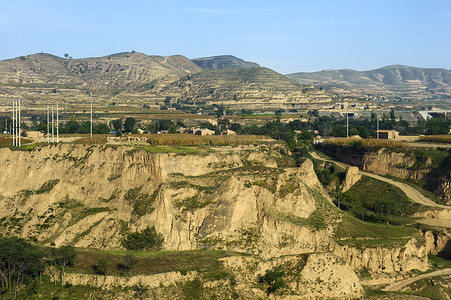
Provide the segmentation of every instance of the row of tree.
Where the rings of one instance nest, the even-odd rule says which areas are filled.
[[[23,239],[15,237],[6,237],[0,236],[0,295],[7,294],[11,297],[16,298],[18,289],[21,285],[25,285],[42,274],[46,265],[51,266],[59,270],[59,276],[53,274],[56,283],[58,277],[62,284],[65,268],[66,266],[74,264],[76,253],[74,248],[70,246],[63,246],[59,248],[54,248],[44,249],[36,245],[30,243]]]
[[[318,114],[312,113],[313,118],[306,122],[296,120],[284,125],[279,120],[270,122],[261,127],[254,125],[244,127],[237,123],[231,123],[227,118],[219,118],[217,127],[207,122],[200,125],[213,130],[220,135],[225,129],[230,129],[241,134],[262,134],[281,139],[285,136],[293,133],[286,132],[292,130],[310,131],[317,130],[319,135],[328,136],[345,137],[347,133],[345,118],[336,118],[332,116],[326,116],[320,117]],[[393,110],[389,116],[383,115],[379,123],[379,129],[393,129],[399,131],[401,135],[416,135],[420,134],[433,135],[438,135],[447,134],[451,126],[451,117],[439,116],[423,121],[418,121],[417,124],[411,124],[405,120],[396,120]],[[136,133],[138,122],[135,118],[130,117],[123,119],[118,119],[112,120],[109,124],[103,123],[93,123],[93,134],[106,134],[112,131],[119,133]],[[349,118],[349,135],[358,135],[364,138],[372,137],[377,127],[377,121],[376,116],[373,112],[370,119]],[[85,134],[90,133],[90,129],[91,125],[89,121],[79,121],[73,116],[69,121],[59,123],[59,132],[63,134],[75,134],[73,133]],[[176,133],[179,128],[185,126],[182,122],[163,119],[154,121],[147,126],[142,128],[152,133],[156,133],[162,130],[169,130],[170,133]],[[47,121],[42,119],[39,123],[35,118],[30,127],[23,122],[21,127],[26,130],[47,131]],[[5,129],[6,123],[10,124],[11,120],[6,117],[0,117],[0,130],[2,133]]]

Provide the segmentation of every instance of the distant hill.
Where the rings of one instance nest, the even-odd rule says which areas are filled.
[[[181,55],[164,57],[148,55],[132,51],[100,57],[76,59],[67,59],[44,53],[17,57],[17,58],[0,61],[0,106],[10,105],[11,98],[22,98],[24,105],[60,103],[89,104],[91,92],[95,103],[112,104],[146,104],[147,107],[160,108],[169,97],[179,104],[192,104],[201,105],[226,104],[240,108],[265,110],[294,109],[301,105],[326,102],[330,101],[330,95],[317,89],[308,89],[297,82],[272,70],[242,60],[232,56],[225,56],[199,59],[215,70],[204,70],[192,61]]]
[[[150,56],[136,52],[126,52],[102,57],[75,59],[66,59],[45,53],[18,57],[14,59],[0,61],[0,82],[4,84],[56,84],[79,85],[84,84],[95,88],[124,87],[135,86],[155,80],[164,78],[176,80],[185,75],[200,72],[200,68],[185,57],[179,55],[166,57],[156,56]]]
[[[218,56],[199,58],[190,60],[201,68],[206,70],[229,69],[251,68],[260,67],[257,63],[245,61],[241,59],[231,55],[221,55],[223,56]]]
[[[397,95],[402,97],[419,99],[433,95],[433,96],[438,97],[449,95],[451,91],[451,71],[446,69],[434,68],[421,68],[398,65],[393,65],[374,70],[366,71],[356,71],[348,69],[336,70],[324,70],[319,72],[307,73],[304,72],[289,74],[287,76],[302,83],[317,84],[325,85],[333,89],[356,89],[368,93]]]
[[[151,88],[165,85],[187,75],[203,71],[186,57],[180,55],[164,57],[158,56],[150,56],[133,51],[100,57],[76,59],[67,59],[44,53],[17,57],[17,58],[0,61],[0,100],[17,97],[37,103],[44,102],[52,102],[58,100],[73,102],[83,101],[91,91],[99,98],[109,99],[113,96],[144,86]]]
[[[262,67],[252,68],[209,70],[203,71],[181,79],[173,83],[164,90],[162,94],[174,98],[178,98],[183,102],[203,104],[220,104],[249,109],[268,110],[280,108],[295,108],[299,105],[317,103],[330,101],[330,96],[324,92],[316,89],[307,89],[295,81],[270,69]]]

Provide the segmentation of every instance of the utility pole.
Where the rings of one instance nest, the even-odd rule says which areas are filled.
[[[15,100],[13,99],[12,105],[13,109],[12,114],[13,112],[12,117],[12,124],[13,122],[12,130],[13,146],[16,146],[15,133]]]
[[[51,107],[47,106],[47,142],[50,143],[50,115],[49,117],[50,108]]]
[[[347,133],[347,138],[349,138],[349,113],[346,113],[347,118],[346,116],[347,123],[346,132],[347,130],[346,135]]]
[[[52,120],[52,143],[54,143],[54,107],[52,104],[51,108]]]
[[[90,136],[92,139],[93,123],[93,119],[92,104],[92,91],[90,94],[91,103],[90,104]]]
[[[21,131],[20,133],[21,129],[21,113],[20,109],[21,107],[20,103],[20,99],[19,97],[18,104],[18,122],[19,120],[18,127],[18,145],[20,148],[21,144]]]
[[[59,118],[58,111],[59,113],[58,103],[56,106],[56,129],[57,139],[57,143],[59,143]]]
[[[379,119],[377,114],[376,113],[377,125],[377,132],[376,130],[377,135],[377,139],[379,139]]]

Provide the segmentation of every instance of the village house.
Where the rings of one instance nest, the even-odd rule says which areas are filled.
[[[379,130],[374,132],[374,138],[385,139],[399,139],[399,132],[395,130]]]

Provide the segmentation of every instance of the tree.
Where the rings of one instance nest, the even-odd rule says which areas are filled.
[[[9,291],[11,296],[14,288],[14,298],[17,292],[17,288],[23,283],[27,283],[32,279],[38,276],[38,274],[44,270],[43,253],[39,248],[23,239],[15,237],[7,238],[0,236],[0,293]]]
[[[66,59],[70,56],[69,55],[68,53],[65,53],[64,56]]]
[[[160,250],[161,247],[164,240],[163,235],[156,232],[155,226],[149,227],[149,226],[142,231],[138,232],[129,233],[123,238],[121,242],[124,247],[128,250]]]
[[[75,117],[71,117],[71,118],[65,125],[62,129],[63,129],[62,132],[70,134],[79,133],[80,129],[80,125],[78,121],[77,121]]]
[[[124,124],[124,131],[127,132],[133,132],[135,130],[135,126],[137,122],[135,118],[131,117],[129,117],[125,119]]]
[[[64,270],[66,266],[72,266],[74,265],[77,254],[74,247],[70,246],[63,246],[59,248],[53,248],[51,251],[51,258],[55,264],[60,266],[61,268],[60,279],[61,284],[63,284],[63,282]]]
[[[120,119],[116,119],[111,121],[111,124],[116,132],[118,132],[122,130],[122,120]]]

